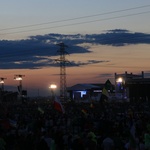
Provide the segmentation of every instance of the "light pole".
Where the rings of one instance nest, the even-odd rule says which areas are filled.
[[[20,81],[19,82],[18,90],[19,92],[20,98],[22,98],[22,78],[26,75],[15,75],[14,80]]]
[[[121,93],[121,99],[125,99],[123,98],[126,97],[126,92],[125,83],[125,79],[121,77],[118,77],[116,80],[117,86],[116,93],[117,91],[120,95]]]
[[[4,91],[4,80],[7,78],[0,78],[1,88],[2,91]]]
[[[53,101],[55,97],[55,95],[54,91],[55,91],[57,87],[57,85],[55,84],[51,84],[49,87],[51,91],[51,97]]]
[[[2,78],[1,76],[0,81],[1,86],[0,97],[1,101],[3,101],[4,89],[4,80],[7,78]]]

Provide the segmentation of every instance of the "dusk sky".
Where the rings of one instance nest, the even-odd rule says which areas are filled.
[[[67,76],[67,86],[71,86],[80,83],[104,83],[108,78],[113,84],[114,80],[114,72],[119,74],[126,72],[136,74],[141,74],[141,70],[145,72],[145,77],[150,77],[150,1],[148,0],[99,0],[29,0],[31,1],[16,0],[6,1],[2,0],[0,7],[0,17],[1,21],[0,28],[0,53],[1,57],[0,62],[0,77],[7,78],[5,81],[5,89],[8,90],[12,89],[17,91],[18,82],[13,80],[15,74],[26,75],[23,79],[23,88],[27,90],[29,96],[46,96],[50,95],[49,84],[54,83],[58,85],[58,92],[59,90],[59,74],[60,72],[59,63],[55,62],[55,59],[59,58],[59,53],[56,51],[60,49],[56,44],[62,42],[68,45],[66,59],[71,62],[67,66],[66,70]]]

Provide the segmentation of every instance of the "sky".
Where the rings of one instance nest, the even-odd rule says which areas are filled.
[[[141,70],[145,72],[145,77],[150,77],[150,18],[150,0],[102,0],[75,0],[77,1],[71,0],[32,0],[28,1],[18,0],[1,0],[0,11],[0,17],[1,21],[0,26],[0,53],[1,57],[0,62],[0,78],[5,78],[5,90],[17,90],[18,81],[13,80],[14,76],[19,74],[24,75],[23,80],[23,88],[28,91],[28,96],[46,96],[50,95],[49,85],[53,83],[57,84],[58,87],[56,92],[59,92],[60,74],[59,62],[54,61],[60,57],[58,52],[59,48],[58,43],[63,42],[69,47],[65,48],[69,55],[66,55],[66,59],[70,62],[66,66],[67,87],[80,83],[104,83],[108,78],[113,83],[115,73],[124,73],[126,72],[136,74],[141,74]]]

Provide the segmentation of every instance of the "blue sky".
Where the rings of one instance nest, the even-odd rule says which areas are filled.
[[[56,43],[63,42],[69,46],[67,50],[70,55],[66,58],[72,63],[67,69],[67,84],[68,86],[82,82],[82,83],[91,82],[104,82],[109,78],[113,83],[114,74],[115,72],[122,73],[126,71],[136,73],[141,73],[143,70],[148,78],[150,72],[149,65],[149,60],[150,52],[149,48],[150,40],[150,22],[149,18],[150,14],[150,0],[125,0],[107,0],[103,1],[97,0],[75,0],[77,1],[71,0],[32,0],[28,1],[18,0],[7,1],[2,0],[0,7],[0,16],[1,20],[0,31],[0,47],[1,63],[0,68],[1,76],[7,78],[5,85],[16,86],[16,82],[12,81],[14,74],[25,74],[24,85],[25,88],[31,91],[35,90],[37,95],[37,90],[41,89],[42,93],[46,94],[48,85],[52,82],[59,84],[59,65],[53,60],[59,57],[58,50]],[[41,82],[41,76],[43,79]]]
[[[137,31],[148,32],[148,25],[150,22],[148,18],[150,13],[146,13],[144,14],[125,17],[116,18],[107,20],[107,18],[111,18],[116,17],[128,15],[149,11],[149,7],[147,7],[120,12],[113,13],[86,18],[63,22],[54,23],[50,23],[51,22],[82,17],[87,16],[98,14],[102,14],[110,12],[143,6],[149,5],[150,4],[149,0],[125,0],[127,1],[119,0],[121,1],[115,0],[107,0],[103,1],[97,0],[92,1],[90,0],[75,0],[77,1],[69,0],[42,0],[44,1],[38,0],[32,0],[28,1],[18,0],[6,1],[2,0],[0,8],[1,27],[1,32],[0,39],[14,39],[27,37],[31,35],[43,34],[52,33],[74,34],[81,33],[94,33],[101,32],[105,30],[120,28],[129,30],[133,31]],[[91,21],[95,20],[102,20],[95,22],[91,23],[74,25],[63,27],[56,28],[60,26],[77,23]],[[44,23],[49,23],[43,25],[35,26],[30,26],[30,25],[34,25],[41,24]],[[15,30],[2,30],[3,29],[14,28],[15,26]],[[29,24],[30,27],[20,28],[16,27],[28,26]],[[18,32],[20,33],[10,34],[14,32]],[[48,28],[42,30],[41,28]],[[30,31],[37,29],[37,31]],[[28,30],[30,32],[24,32]]]

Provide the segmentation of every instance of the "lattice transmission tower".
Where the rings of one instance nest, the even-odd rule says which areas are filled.
[[[67,95],[67,90],[66,86],[67,88],[66,77],[66,63],[70,62],[68,60],[67,61],[65,56],[69,53],[66,51],[65,52],[65,48],[69,47],[63,43],[58,43],[60,44],[56,44],[61,48],[57,51],[60,55],[59,59],[56,59],[56,61],[59,61],[60,65],[60,97],[61,101],[66,101]]]

